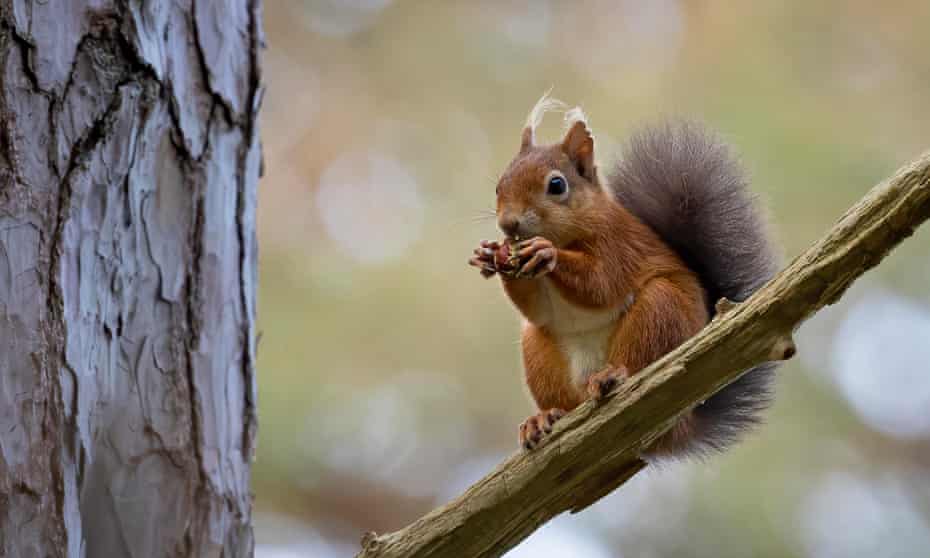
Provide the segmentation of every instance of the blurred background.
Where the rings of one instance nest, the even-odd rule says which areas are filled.
[[[259,378],[261,428],[254,479],[258,558],[353,556],[363,531],[393,531],[454,496],[516,449],[517,424],[534,410],[520,378],[517,317],[496,281],[484,281],[465,261],[479,239],[497,237],[493,220],[479,217],[493,206],[496,177],[515,153],[526,112],[544,91],[586,110],[595,131],[599,164],[608,165],[632,127],[667,114],[702,118],[737,148],[751,174],[788,259],[798,255],[874,184],[930,146],[930,2],[879,2],[547,1],[266,0],[265,74],[268,87],[262,117],[265,163],[259,206],[261,252]],[[798,333],[799,355],[779,373],[778,399],[763,430],[735,450],[703,464],[682,464],[644,473],[581,515],[559,517],[510,553],[510,557],[705,557],[922,557],[930,555],[930,227],[923,228],[836,304],[805,324]],[[550,116],[540,133],[551,142],[558,138],[560,117]]]

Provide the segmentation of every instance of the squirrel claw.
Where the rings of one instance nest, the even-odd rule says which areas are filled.
[[[551,272],[555,269],[557,258],[557,251],[551,241],[541,237],[535,237],[535,238],[519,243],[517,256],[524,261],[520,266],[517,272],[517,277],[537,278]]]
[[[482,240],[477,248],[474,249],[472,257],[468,261],[469,265],[478,268],[481,275],[486,279],[495,275],[498,271],[495,265],[495,252],[498,248],[498,243],[493,241]]]
[[[555,423],[564,416],[565,412],[561,409],[555,408],[540,412],[526,419],[519,427],[519,442],[521,447],[528,451],[536,448],[546,435],[550,434]]]
[[[482,276],[487,279],[493,276],[497,273],[496,269],[484,259],[480,256],[476,255],[468,260],[469,265],[473,266],[478,268]]]
[[[629,375],[628,370],[622,366],[616,367],[609,367],[594,374],[588,378],[587,385],[587,392],[590,398],[596,401],[602,400]]]

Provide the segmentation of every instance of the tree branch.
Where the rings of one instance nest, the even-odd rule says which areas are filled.
[[[791,334],[806,319],[826,305],[836,302],[854,280],[879,262],[930,215],[930,152],[877,186],[843,216],[830,232],[745,302],[735,305],[724,303],[717,308],[725,309],[702,332],[624,383],[604,404],[585,403],[559,421],[540,447],[531,452],[515,454],[457,498],[399,531],[379,536],[369,532],[363,539],[359,558],[392,557],[498,557],[550,519],[567,510],[578,512],[612,491],[645,466],[637,455],[671,426],[678,416],[737,378],[749,368],[766,361],[789,359],[796,352]]]

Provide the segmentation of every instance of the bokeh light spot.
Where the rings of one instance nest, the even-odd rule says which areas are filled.
[[[315,0],[309,3],[306,13],[308,26],[316,32],[326,36],[335,37],[345,37],[362,31],[373,25],[382,11],[390,4],[392,0]]]
[[[351,151],[337,158],[322,174],[316,197],[317,206],[326,232],[346,254],[359,263],[378,264],[401,256],[410,245],[420,237],[423,220],[424,205],[418,190],[416,181],[410,172],[397,161],[376,151]]]
[[[439,479],[474,450],[475,429],[468,414],[451,411],[464,396],[464,388],[452,377],[411,371],[399,375],[388,382],[355,394],[330,397],[307,414],[301,443],[313,461],[321,461],[330,469],[373,480],[415,497],[431,497],[441,488],[435,483],[424,483],[422,479]],[[444,413],[443,420],[431,420]]]
[[[819,558],[850,558],[884,556],[923,558],[930,547],[930,531],[920,512],[899,484],[890,479],[880,482],[871,482],[846,473],[836,472],[827,476],[811,493],[805,502],[801,514],[801,539],[808,556]]]
[[[831,353],[831,360],[833,376],[845,397],[859,416],[872,427],[884,433],[901,438],[917,438],[930,436],[930,342],[930,309],[916,302],[885,291],[873,291],[853,306],[837,330]]]

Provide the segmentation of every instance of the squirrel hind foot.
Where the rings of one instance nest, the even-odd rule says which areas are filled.
[[[589,397],[596,401],[602,400],[615,388],[629,376],[628,370],[622,366],[617,367],[609,367],[593,374],[588,378],[586,390]]]
[[[555,423],[565,415],[565,411],[557,408],[542,411],[526,419],[519,427],[519,441],[521,448],[527,451],[535,449],[542,441],[545,436],[551,433]]]

